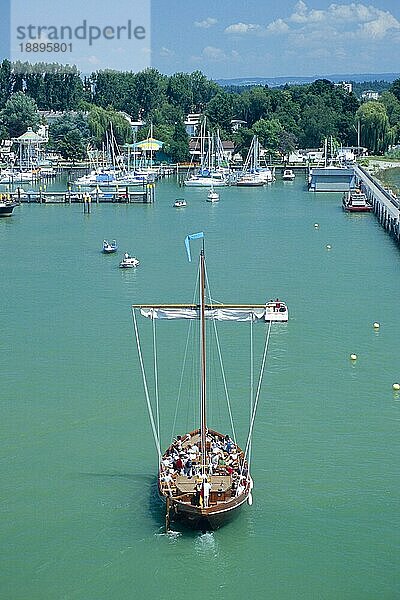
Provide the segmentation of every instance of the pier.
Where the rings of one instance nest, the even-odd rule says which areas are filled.
[[[354,172],[359,185],[366,195],[368,200],[372,205],[375,213],[379,221],[386,230],[400,243],[400,203],[399,199],[386,189],[362,167],[358,165],[354,165]]]
[[[89,192],[73,191],[69,189],[65,191],[48,191],[44,190],[23,192],[19,189],[15,192],[11,194],[6,194],[19,203],[59,204],[64,203],[68,204],[75,203],[85,203],[89,198],[92,203],[123,203],[127,204],[136,203],[153,203],[155,199],[155,183],[145,184],[140,190],[133,190],[127,187],[116,189],[111,187],[108,191],[100,190]]]

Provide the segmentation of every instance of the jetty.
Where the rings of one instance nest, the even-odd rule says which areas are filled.
[[[98,203],[123,203],[127,204],[136,203],[153,203],[155,199],[155,183],[144,185],[140,190],[133,190],[127,187],[116,189],[111,188],[107,191],[97,190],[93,192],[89,192],[73,191],[69,189],[65,191],[50,191],[44,190],[23,192],[19,189],[10,195],[15,202],[22,203],[58,204],[65,203],[85,203],[89,202]]]
[[[373,177],[362,167],[356,164],[353,168],[358,185],[365,194],[368,200],[373,205],[373,210],[382,226],[400,243],[400,201],[391,191],[384,188],[382,184]]]

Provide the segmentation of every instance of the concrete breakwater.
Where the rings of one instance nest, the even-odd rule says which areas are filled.
[[[393,193],[383,187],[381,183],[362,167],[355,165],[354,170],[358,183],[372,205],[377,218],[384,228],[400,243],[400,201]]]

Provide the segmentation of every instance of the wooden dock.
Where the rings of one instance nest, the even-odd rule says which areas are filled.
[[[400,200],[384,187],[364,169],[360,165],[355,165],[354,170],[358,183],[372,205],[375,213],[379,221],[386,230],[400,243]]]
[[[79,192],[71,190],[61,191],[47,191],[42,190],[29,192],[22,192],[19,190],[9,195],[16,201],[20,203],[60,204],[83,203],[122,203],[126,204],[139,203],[153,203],[155,200],[155,184],[151,183],[144,186],[138,190],[133,190],[128,187],[124,188],[104,190],[97,190],[90,192]]]

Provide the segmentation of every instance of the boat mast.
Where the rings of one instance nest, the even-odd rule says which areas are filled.
[[[200,255],[200,324],[201,346],[201,381],[200,408],[201,420],[200,435],[201,439],[202,475],[205,475],[206,469],[207,450],[206,447],[206,342],[205,319],[205,269],[204,246],[204,242]]]

